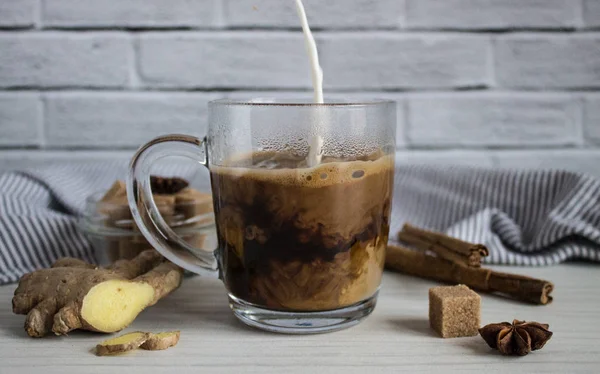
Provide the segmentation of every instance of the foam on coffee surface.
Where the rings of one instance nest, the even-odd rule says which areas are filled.
[[[258,155],[254,154],[255,161],[251,167],[244,166],[247,162],[229,161],[227,167],[214,166],[214,170],[220,173],[236,176],[243,176],[251,177],[259,181],[269,181],[280,184],[316,188],[343,183],[352,183],[369,176],[388,171],[395,161],[391,155],[377,157],[377,155],[366,156],[361,159],[351,161],[347,160],[343,161],[336,157],[324,157],[321,164],[311,167],[307,167],[304,158],[267,152]]]

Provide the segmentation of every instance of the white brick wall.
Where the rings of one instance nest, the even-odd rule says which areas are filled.
[[[368,34],[358,33],[325,35],[319,38],[322,43],[321,54],[323,68],[325,72],[324,87],[334,89],[366,89],[371,90],[388,89],[451,88],[484,86],[489,84],[491,78],[488,73],[488,58],[489,38],[480,36],[447,35],[439,34],[413,34],[407,35],[377,32]]]
[[[521,29],[544,28],[573,28],[579,25],[581,17],[581,2],[571,0],[408,0],[407,11],[408,26],[418,28],[473,29],[498,29],[517,28]]]
[[[128,84],[132,53],[132,48],[129,36],[117,33],[84,34],[51,32],[45,33],[23,33],[5,32],[0,34],[0,88],[24,87],[29,88],[90,87],[96,88],[115,87],[123,87]]]
[[[45,0],[42,15],[45,25],[66,28],[122,27],[147,28],[157,27],[161,28],[172,27],[208,27],[217,25],[220,2],[211,0],[79,0]]]
[[[215,33],[201,32],[199,33],[170,33],[164,34],[152,33],[140,36],[139,43],[139,59],[140,75],[144,85],[150,87],[222,88],[310,88],[309,68],[301,33],[261,32],[251,33],[219,32]]]
[[[324,69],[327,97],[390,98],[398,101],[398,161],[502,167],[560,167],[600,174],[600,0],[304,0],[310,23],[315,30]],[[206,102],[218,97],[310,96],[310,76],[293,0],[0,0],[0,169],[62,160],[129,157],[133,149],[152,137],[171,131],[201,135],[206,129]]]
[[[0,27],[13,27],[17,28],[22,27],[33,26],[35,22],[35,16],[37,0],[2,0],[0,3]]]
[[[46,122],[46,145],[57,148],[70,147],[109,148],[135,148],[157,136],[172,133],[184,133],[199,136],[205,135],[207,118],[207,104],[211,98],[211,94],[151,93],[96,92],[75,92],[61,93],[51,93],[45,96]]]
[[[316,29],[339,28],[357,29],[397,28],[400,24],[404,17],[405,5],[405,0],[303,0],[307,15],[310,19],[310,27]],[[294,1],[276,0],[224,0],[227,24],[233,27],[258,27],[273,28],[282,27],[298,29],[299,25],[296,13]]]
[[[600,27],[600,1],[596,0],[584,0],[583,5],[584,9],[583,10],[583,15],[584,21],[586,26],[591,27]]]
[[[40,146],[42,143],[42,107],[39,95],[30,93],[22,93],[12,94],[0,93],[0,147],[5,146],[13,147],[24,146]]]
[[[495,45],[497,84],[502,87],[521,88],[559,88],[575,89],[580,88],[600,88],[600,33],[578,35],[566,34],[545,34],[501,36],[497,38]]]
[[[589,96],[585,101],[584,114],[585,112],[584,119],[585,128],[584,134],[586,138],[590,145],[595,145],[600,146],[600,95],[595,95],[593,96]]]
[[[407,136],[409,145],[439,147],[460,146],[467,147],[568,146],[582,145],[583,140],[579,115],[581,108],[580,102],[567,95],[509,94],[469,94],[420,95],[408,99],[408,123]]]

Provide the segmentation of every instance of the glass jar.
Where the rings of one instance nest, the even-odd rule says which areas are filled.
[[[92,244],[98,261],[102,265],[108,265],[119,259],[131,259],[141,252],[152,247],[137,228],[125,199],[106,199],[107,192],[97,192],[90,195],[86,200],[85,213],[80,217],[78,224]],[[216,236],[211,195],[189,188],[175,195],[157,195],[156,203],[163,218],[173,230],[185,240],[190,246],[199,250],[212,251],[216,246]]]

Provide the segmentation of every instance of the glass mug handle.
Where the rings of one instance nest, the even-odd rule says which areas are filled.
[[[142,234],[155,249],[172,262],[185,269],[198,274],[213,274],[218,268],[216,256],[216,248],[210,251],[194,248],[188,244],[171,229],[162,217],[153,198],[150,183],[150,174],[151,166],[159,160],[168,156],[183,156],[198,162],[208,168],[207,163],[207,156],[206,141],[193,136],[174,134],[159,137],[147,143],[138,150],[131,160],[127,184],[127,190],[128,202],[134,219]],[[210,234],[212,230],[206,229],[206,235]]]

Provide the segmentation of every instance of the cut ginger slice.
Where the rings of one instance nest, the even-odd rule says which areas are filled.
[[[146,350],[164,350],[176,345],[178,343],[180,336],[180,331],[172,331],[170,332],[163,332],[156,334],[151,334],[149,338],[139,347]]]
[[[96,353],[98,356],[102,356],[122,353],[136,349],[142,345],[149,338],[150,334],[145,332],[132,332],[118,337],[106,340],[96,346]]]

